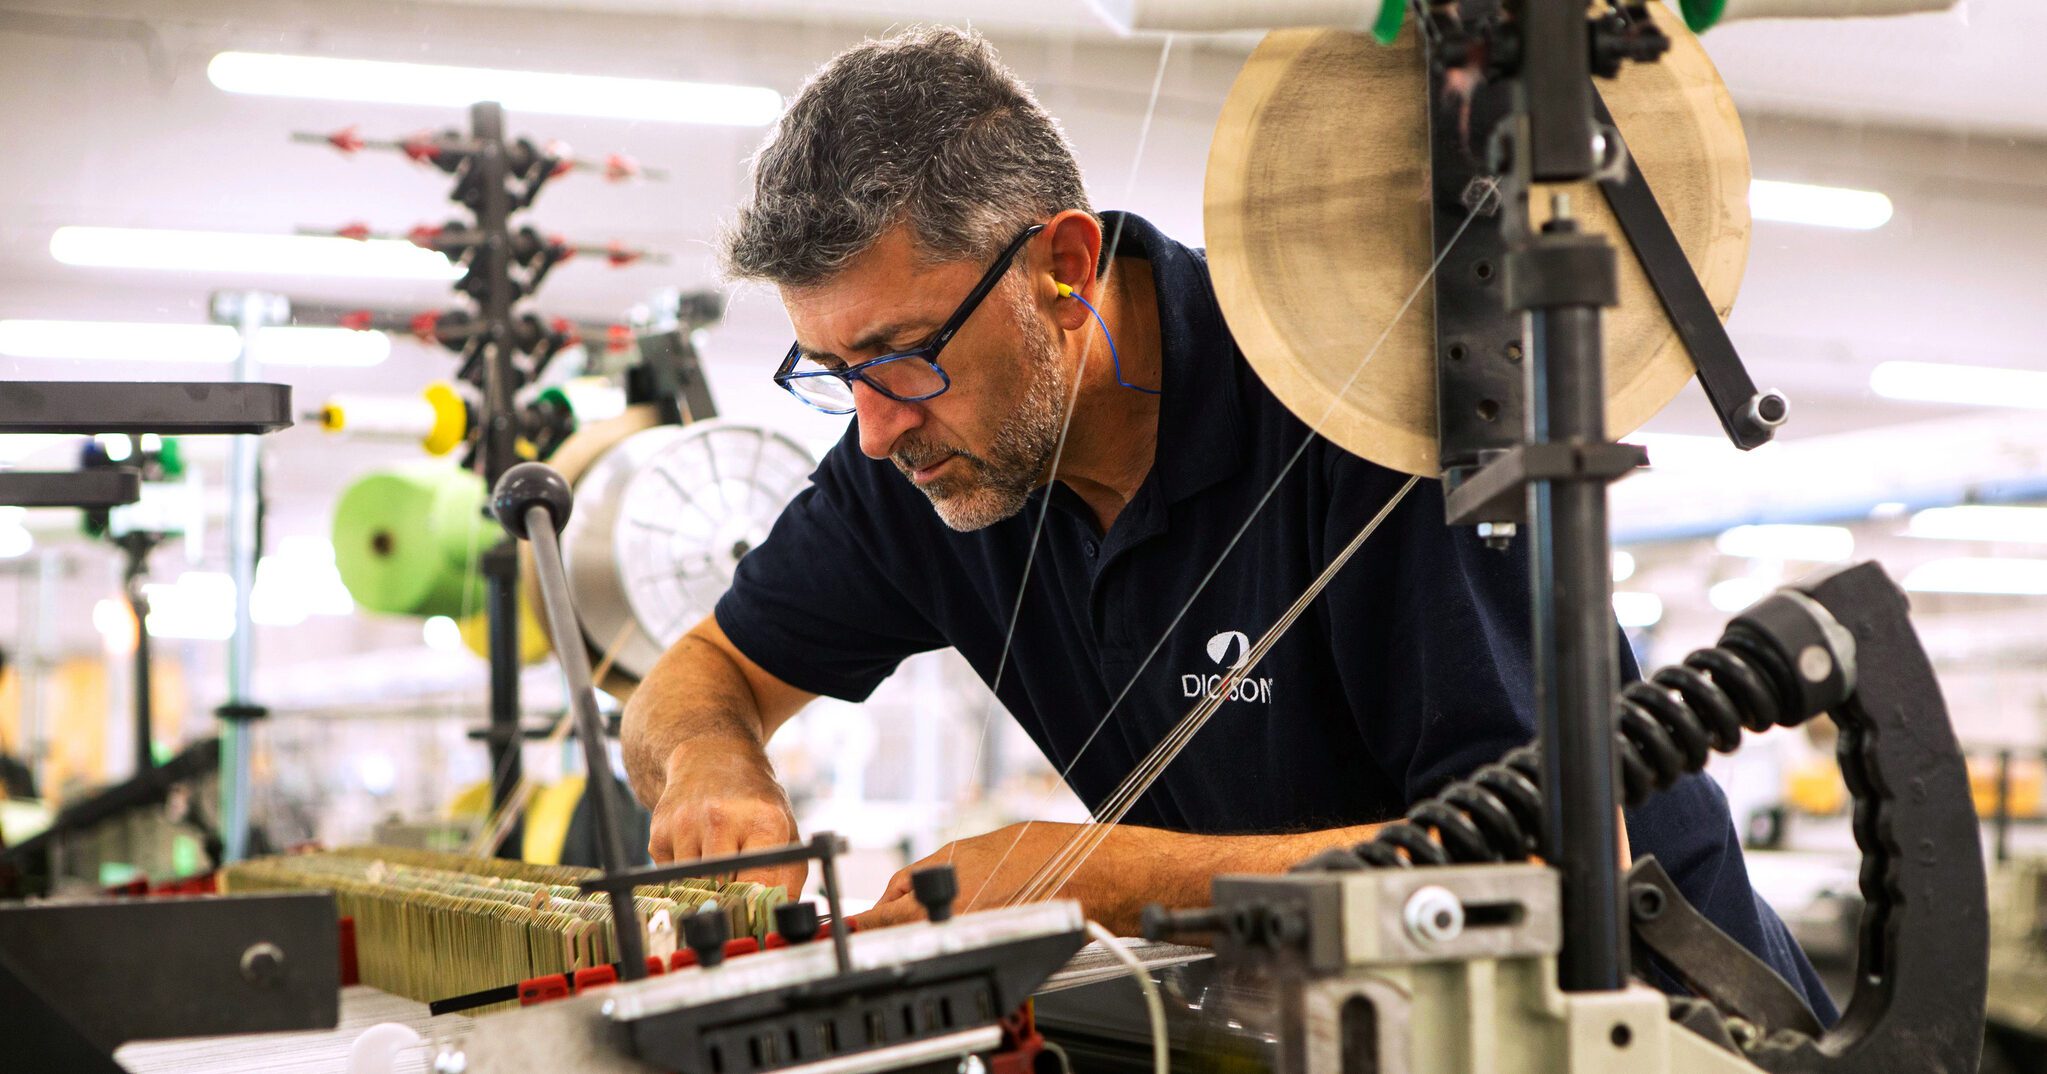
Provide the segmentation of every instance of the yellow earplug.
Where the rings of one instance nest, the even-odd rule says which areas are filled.
[[[1055,279],[1055,288],[1058,295],[1063,298],[1074,296],[1074,289],[1065,283]]]

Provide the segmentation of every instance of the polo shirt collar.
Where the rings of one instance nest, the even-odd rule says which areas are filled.
[[[1238,376],[1243,369],[1213,291],[1204,253],[1175,241],[1137,214],[1113,211],[1101,213],[1106,236],[1115,236],[1120,222],[1117,256],[1143,257],[1151,264],[1159,318],[1162,374],[1159,430],[1149,483],[1156,483],[1168,502],[1181,500],[1235,474],[1244,465],[1244,427],[1239,405]]]

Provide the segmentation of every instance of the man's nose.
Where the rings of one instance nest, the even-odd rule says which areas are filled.
[[[879,460],[887,459],[902,436],[922,423],[923,413],[921,406],[892,399],[864,383],[856,381],[853,387],[856,419],[861,450],[869,458]]]

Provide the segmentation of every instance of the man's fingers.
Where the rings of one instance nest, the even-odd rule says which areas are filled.
[[[924,919],[924,914],[921,906],[908,896],[881,902],[865,913],[854,915],[851,919],[859,929],[883,928]]]

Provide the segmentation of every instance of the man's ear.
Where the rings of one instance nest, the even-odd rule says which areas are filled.
[[[1090,315],[1085,307],[1068,296],[1069,290],[1093,302],[1099,301],[1102,282],[1097,272],[1103,241],[1102,229],[1094,216],[1079,210],[1066,210],[1054,216],[1047,224],[1049,272],[1033,288],[1051,293],[1045,296],[1052,300],[1055,322],[1068,331],[1082,330],[1090,324]]]

